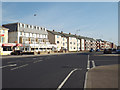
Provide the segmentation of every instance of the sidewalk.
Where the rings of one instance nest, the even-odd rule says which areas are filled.
[[[47,54],[43,54],[31,55],[12,55],[0,56],[0,58],[15,58],[22,57],[20,58],[27,57],[33,57],[42,56],[55,55],[59,55],[66,54],[70,54],[74,53],[72,54],[77,53],[83,53],[81,52],[70,52],[68,53],[57,53]]]
[[[93,55],[96,56],[120,56],[120,54],[103,54],[101,55]]]
[[[84,88],[118,88],[118,65],[108,65],[106,66],[99,66],[91,69],[87,72],[88,74],[87,73],[86,83],[86,87]]]

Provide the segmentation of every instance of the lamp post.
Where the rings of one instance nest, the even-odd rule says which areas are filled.
[[[77,35],[78,32],[80,32],[80,29],[77,29],[75,34]],[[78,38],[77,40],[77,53],[78,51]]]
[[[35,51],[35,31],[34,33],[34,53]],[[38,16],[36,15],[38,14],[34,14],[34,17]],[[35,17],[35,21],[36,23],[36,19]]]

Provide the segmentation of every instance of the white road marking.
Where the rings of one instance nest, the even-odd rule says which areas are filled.
[[[87,83],[87,77],[88,79],[87,75],[88,77],[88,72],[86,72],[85,80],[84,87],[85,90]]]
[[[17,67],[10,69],[13,70],[18,69],[29,65],[30,64],[27,64]]]
[[[57,90],[60,90],[65,83],[71,75],[71,74],[77,70],[82,70],[80,69],[76,69],[78,68],[74,69],[73,69],[64,80],[58,87]]]
[[[17,66],[17,64],[11,64],[9,65],[1,66],[0,68],[3,68],[11,66]]]
[[[89,54],[88,57],[87,69],[90,69],[90,65]]]
[[[95,63],[96,62],[92,61],[93,69],[95,67]]]
[[[44,60],[37,60],[39,61],[35,61],[32,63],[37,63],[42,61]]]

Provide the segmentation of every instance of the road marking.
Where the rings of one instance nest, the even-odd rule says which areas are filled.
[[[0,68],[3,68],[11,66],[17,66],[17,64],[11,64],[9,65],[1,66]]]
[[[44,60],[37,60],[39,61],[35,61],[32,63],[37,63],[42,61]]]
[[[84,90],[85,90],[87,83],[87,77],[88,79],[87,75],[88,77],[88,72],[86,72],[85,81],[84,86]]]
[[[27,64],[17,67],[10,69],[13,70],[18,69],[29,65],[30,64]]]
[[[89,54],[88,57],[87,69],[90,69],[90,65]]]
[[[93,69],[95,67],[95,63],[96,62],[92,61]]]
[[[57,90],[60,90],[62,87],[64,85],[71,75],[71,74],[77,70],[82,70],[77,68],[75,69],[73,69],[64,80],[58,87]]]

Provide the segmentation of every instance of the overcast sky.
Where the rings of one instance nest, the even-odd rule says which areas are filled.
[[[118,40],[118,3],[116,2],[3,2],[2,7],[2,23],[4,24],[8,23],[21,22],[27,24],[35,25],[40,26],[46,27],[47,29],[52,30],[61,31],[69,33],[70,32],[74,34],[91,37],[97,39],[101,39],[113,42],[117,44]],[[36,14],[36,16],[33,15]]]

